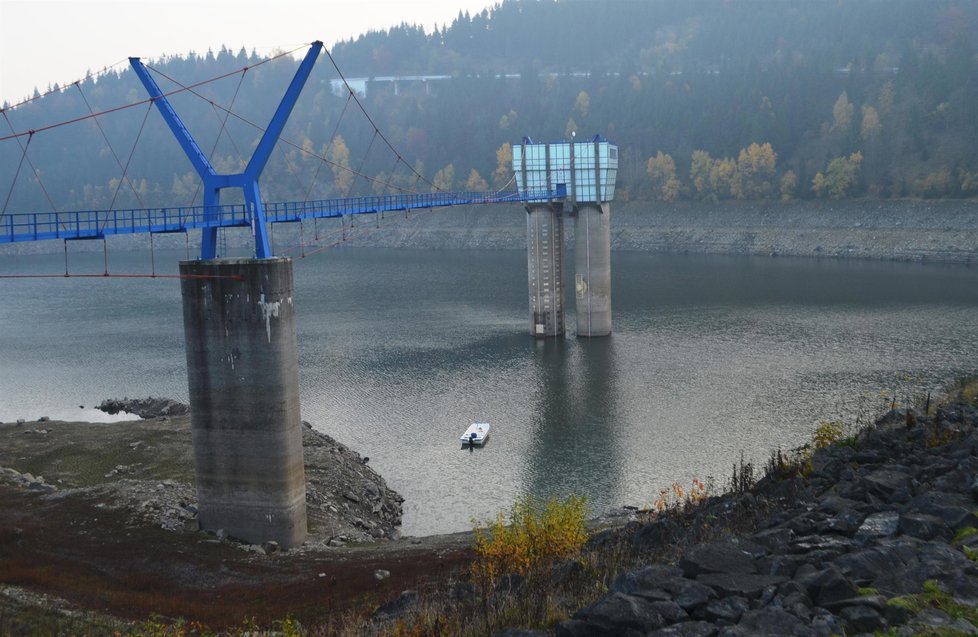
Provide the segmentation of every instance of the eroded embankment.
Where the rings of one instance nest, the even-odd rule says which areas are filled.
[[[698,253],[707,254],[861,258],[974,263],[978,261],[978,202],[968,200],[910,201],[859,201],[728,202],[710,203],[616,202],[612,204],[612,249],[660,253]],[[520,206],[457,207],[383,222],[379,229],[366,222],[348,235],[344,245],[357,246],[438,249],[442,248],[525,249],[525,214]],[[573,222],[565,224],[566,235],[572,236]]]
[[[185,406],[162,399],[146,399],[142,401],[126,401],[121,408],[132,413],[143,411],[153,419],[104,424],[45,421],[0,424],[0,478],[34,491],[61,498],[92,494],[104,500],[109,507],[124,507],[133,519],[172,531],[195,532],[199,529],[193,477],[190,419]],[[402,497],[387,487],[385,480],[370,467],[367,459],[306,423],[303,428],[307,505],[310,535],[304,547],[310,549],[399,537]],[[111,412],[120,401],[107,401],[102,405]],[[148,408],[163,409],[169,416],[144,411]]]
[[[613,201],[611,235],[612,249],[664,253],[858,258],[963,263],[978,263],[978,200],[855,200],[837,201],[809,200],[785,202],[679,202]],[[299,224],[279,224],[275,229],[275,243],[294,255],[301,242],[307,251],[329,246],[423,249],[526,249],[526,214],[521,204],[466,206],[380,215],[359,215],[348,220],[318,220],[300,236]],[[54,241],[0,245],[0,254],[60,253],[62,245]],[[109,238],[112,249],[150,250],[149,238],[144,236],[118,236]],[[157,236],[154,247],[194,251],[199,236],[194,234],[188,247],[182,237]],[[228,229],[226,236],[230,247],[247,248],[253,240],[248,229]],[[89,242],[78,242],[77,250],[102,250]],[[568,242],[573,235],[573,221],[564,224]]]

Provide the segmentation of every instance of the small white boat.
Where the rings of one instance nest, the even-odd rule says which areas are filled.
[[[466,430],[460,438],[462,443],[470,445],[482,445],[489,436],[490,424],[486,423],[472,423]]]

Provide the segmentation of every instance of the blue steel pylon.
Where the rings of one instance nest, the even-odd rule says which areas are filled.
[[[201,259],[215,259],[217,251],[217,234],[220,199],[220,190],[227,188],[241,188],[252,220],[256,258],[268,258],[272,256],[266,229],[266,222],[259,185],[259,178],[281,133],[323,46],[322,41],[315,41],[311,46],[295,75],[244,171],[236,174],[218,174],[172,107],[167,99],[138,57],[129,58],[131,65],[199,175],[203,182],[205,211],[214,210],[215,226],[202,228]]]

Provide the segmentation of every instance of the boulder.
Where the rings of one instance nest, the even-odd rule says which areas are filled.
[[[751,554],[740,547],[723,543],[699,544],[687,552],[679,562],[679,566],[686,577],[692,578],[705,573],[725,573],[750,574],[757,573],[757,566]]]
[[[750,609],[750,604],[746,598],[738,596],[732,596],[712,601],[709,603],[697,613],[702,618],[712,622],[724,622],[730,624],[737,623],[743,615]]]
[[[950,530],[943,520],[933,515],[922,513],[905,513],[900,515],[898,525],[898,532],[904,535],[908,535],[923,540],[929,540],[939,536],[946,539],[950,536]]]
[[[978,587],[966,573],[975,573],[975,565],[963,553],[942,542],[926,542],[903,536],[901,540],[904,549],[913,547],[914,554],[901,563],[895,561],[875,579],[869,585],[888,595],[899,595],[917,593],[922,590],[924,582],[928,580],[953,581],[962,589],[962,596],[971,596],[970,591],[978,591]]]
[[[556,637],[644,637],[645,633],[633,629],[614,626],[604,626],[590,623],[580,620],[572,619],[560,623],[556,626],[555,633]]]
[[[904,513],[921,513],[931,515],[941,519],[946,525],[955,531],[966,526],[978,526],[978,517],[975,517],[973,503],[968,495],[938,491],[930,491],[912,499],[907,503],[904,509]]]
[[[841,609],[840,616],[847,628],[847,634],[858,633],[871,633],[876,631],[880,631],[886,628],[886,621],[878,611],[869,606],[861,605],[856,606],[851,606]]]
[[[813,605],[807,593],[803,592],[795,592],[782,596],[777,596],[770,605],[775,608],[781,608],[806,621],[810,621],[813,614]]]
[[[881,576],[891,570],[905,566],[916,559],[916,547],[912,544],[903,539],[882,542],[873,547],[851,552],[834,559],[833,563],[841,569],[844,574],[860,585],[868,585],[875,581]]]
[[[799,578],[799,583],[805,587],[809,596],[817,605],[822,606],[841,600],[856,597],[856,588],[837,566],[831,565],[829,567]]]
[[[691,621],[678,623],[649,633],[648,637],[714,637],[717,633],[717,629],[713,624],[703,621]]]
[[[750,540],[754,543],[765,548],[770,553],[779,554],[787,552],[788,543],[794,538],[794,534],[789,528],[781,527],[761,531],[750,536]]]
[[[705,605],[717,597],[716,592],[711,588],[701,583],[690,581],[675,593],[674,601],[687,612],[691,612]]]
[[[875,471],[863,477],[862,482],[869,493],[886,501],[893,501],[897,494],[908,493],[912,485],[910,476],[904,472],[888,468]]]
[[[786,576],[752,574],[746,573],[742,574],[722,573],[707,573],[697,577],[697,581],[715,590],[720,597],[732,596],[741,596],[747,598],[758,598],[766,587],[780,584],[788,580]]]
[[[652,522],[641,527],[635,534],[632,541],[634,547],[640,550],[646,550],[670,544],[674,542],[676,538],[682,536],[682,531],[673,521],[666,519],[660,519]]]
[[[364,491],[369,498],[375,500],[381,498],[381,493],[380,489],[377,485],[372,482],[365,482],[363,486]]]
[[[855,534],[856,540],[866,541],[895,535],[898,531],[899,515],[898,511],[887,511],[885,512],[877,513],[867,516],[866,518]]]
[[[838,533],[848,536],[852,536],[861,526],[867,516],[853,508],[844,508],[824,523],[821,532]]]
[[[828,495],[819,502],[817,509],[822,512],[834,515],[847,510],[860,510],[865,507],[865,503],[856,500],[852,500],[836,495]]]
[[[770,608],[765,608],[746,612],[739,622],[739,626],[747,629],[751,635],[770,635],[775,636],[796,635],[803,629],[808,629],[807,623],[798,617],[782,609]]]
[[[788,577],[794,577],[799,567],[808,561],[807,556],[802,554],[794,554],[790,555],[776,555],[758,560],[758,569],[762,574],[783,576]]]
[[[793,532],[795,536],[806,536],[811,535],[817,532],[827,518],[826,514],[815,511],[811,511],[793,517],[783,524]]]
[[[663,617],[665,622],[670,624],[687,620],[689,616],[685,610],[680,605],[674,601],[653,601],[650,606]]]
[[[838,617],[822,609],[822,613],[816,613],[810,624],[810,628],[820,637],[831,637],[845,634],[844,631],[844,622]]]
[[[644,634],[663,626],[665,622],[661,614],[655,610],[653,603],[640,597],[625,594],[620,592],[608,595],[589,607],[578,613],[574,618],[585,621],[587,625],[594,626],[604,629],[614,628],[622,631],[629,630]]]
[[[148,419],[153,419],[165,416],[175,416],[189,414],[189,406],[171,399],[150,397],[143,399],[105,399],[96,408],[110,414],[116,414],[120,412],[125,412],[135,414],[141,418]]]
[[[670,566],[654,564],[638,570],[626,572],[616,577],[609,589],[610,593],[621,592],[627,594],[638,594],[658,589],[667,593],[681,585],[675,582],[682,578],[682,571],[678,568]],[[668,595],[663,599],[670,599]]]

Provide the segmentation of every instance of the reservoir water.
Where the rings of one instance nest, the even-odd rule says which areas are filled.
[[[741,454],[761,465],[773,448],[789,449],[807,441],[820,420],[864,421],[892,404],[925,394],[958,376],[978,372],[978,268],[881,262],[653,255],[621,252],[613,254],[614,335],[605,339],[535,341],[528,334],[525,252],[516,251],[337,250],[296,261],[295,278],[302,414],[305,420],[362,453],[406,500],[403,532],[414,535],[461,530],[508,507],[518,495],[585,494],[594,514],[620,504],[651,505],[662,488],[712,476],[722,485]],[[174,279],[0,279],[0,421],[48,416],[53,419],[92,420],[104,418],[91,407],[108,397],[187,396],[179,283]],[[60,256],[2,256],[0,275],[64,272]],[[483,449],[461,450],[457,437],[474,420],[492,423],[492,437]],[[111,253],[112,272],[149,272],[147,254]],[[72,255],[72,272],[102,272],[102,254]],[[180,253],[156,254],[157,269],[175,273]],[[573,302],[569,297],[567,325],[573,327]]]

